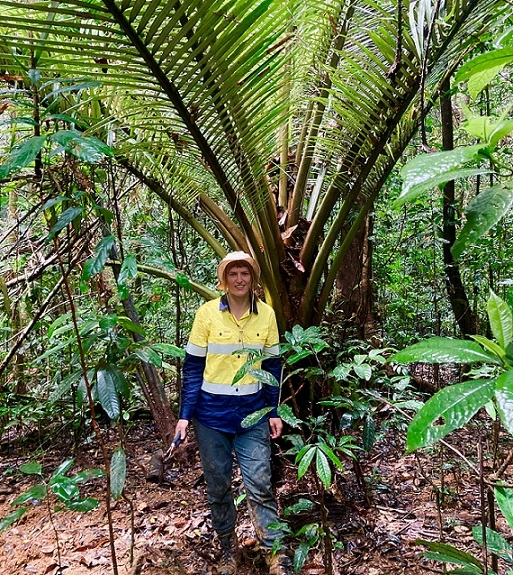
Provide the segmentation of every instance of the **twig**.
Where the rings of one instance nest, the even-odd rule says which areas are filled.
[[[483,458],[482,439],[479,435],[478,448],[478,457],[480,472],[479,479],[481,514],[482,542],[482,547],[484,571],[484,575],[488,575],[488,559],[487,538],[486,525],[487,527],[486,508],[485,483],[484,482],[484,465]]]
[[[479,471],[476,466],[469,461],[458,449],[445,441],[441,439],[439,442],[454,453],[458,455],[474,472],[478,476],[480,475]],[[394,409],[410,421],[414,418],[403,410],[387,400],[378,394],[369,392],[367,393],[376,399],[381,401],[388,406]]]

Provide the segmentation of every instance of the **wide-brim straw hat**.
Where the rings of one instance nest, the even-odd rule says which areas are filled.
[[[257,262],[248,253],[241,251],[235,251],[227,254],[219,264],[217,268],[217,275],[219,282],[216,289],[225,290],[224,279],[224,273],[227,266],[232,263],[237,262],[244,262],[250,265],[253,271],[254,281],[253,289],[255,289],[260,277],[260,268]]]

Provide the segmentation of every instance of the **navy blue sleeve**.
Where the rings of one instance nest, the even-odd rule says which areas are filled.
[[[185,360],[183,366],[183,376],[181,402],[179,416],[180,419],[191,420],[196,406],[197,400],[203,381],[203,374],[206,362],[206,357],[199,357],[186,353]]]
[[[280,396],[280,387],[264,384],[263,389],[266,406],[275,408],[269,413],[269,417],[274,418],[278,417],[276,409],[278,407]],[[277,357],[272,357],[262,361],[262,368],[272,374],[281,385],[281,358]]]

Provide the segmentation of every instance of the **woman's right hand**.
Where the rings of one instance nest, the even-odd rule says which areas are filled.
[[[189,421],[184,419],[179,419],[176,425],[174,437],[176,437],[179,433],[181,441],[185,440],[187,436],[187,430],[189,423]]]

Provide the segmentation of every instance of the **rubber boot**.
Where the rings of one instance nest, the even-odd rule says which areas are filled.
[[[268,567],[268,571],[269,575],[292,575],[292,561],[287,555],[282,552],[279,552],[274,555],[270,553],[265,555],[265,561]]]
[[[237,548],[237,541],[235,533],[233,532],[218,537],[221,550],[221,557],[219,562],[217,571],[218,575],[235,575],[237,571],[237,562],[236,558]]]

